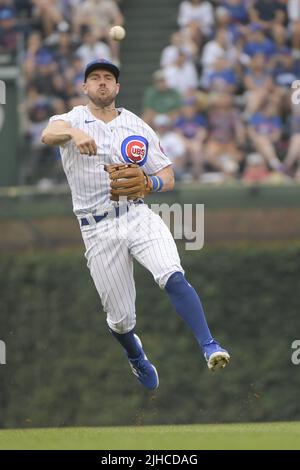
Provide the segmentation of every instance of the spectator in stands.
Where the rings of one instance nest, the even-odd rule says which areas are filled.
[[[93,30],[89,30],[84,33],[83,37],[82,44],[76,51],[76,55],[80,57],[84,67],[90,62],[100,57],[110,61],[112,60],[110,49],[106,43],[97,39],[97,35],[95,34]]]
[[[154,117],[153,123],[154,129],[157,133],[159,135],[161,147],[166,156],[172,161],[176,179],[179,180],[183,178],[185,174],[186,164],[186,148],[184,142],[180,136],[174,130],[172,126],[172,120],[168,115],[164,114],[159,114]]]
[[[300,46],[300,11],[299,0],[288,0],[288,7],[287,5],[289,24],[289,31],[291,32],[292,36],[292,46],[296,54],[299,54]]]
[[[196,23],[199,29],[204,36],[209,37],[212,33],[213,28],[214,24],[214,17],[213,8],[210,2],[201,0],[185,0],[179,5],[178,22],[180,28],[184,28],[190,23]]]
[[[203,49],[202,57],[201,61],[203,68],[203,74],[209,73],[209,72],[213,71],[213,65],[217,59],[226,57],[226,52],[228,44],[227,33],[224,28],[216,30],[216,34],[214,39],[206,43]]]
[[[119,63],[119,44],[111,39],[108,33],[110,28],[115,25],[124,25],[124,18],[115,0],[85,0],[74,6],[72,23],[73,23],[74,32],[79,36],[81,35],[83,27],[92,29],[99,40],[105,39],[109,45],[114,62]]]
[[[84,81],[84,75],[83,71],[84,69],[82,61],[79,56],[74,56],[71,61],[70,65],[65,72],[64,76],[67,81],[69,89],[68,92],[68,99],[72,98],[77,97],[83,101],[79,104],[86,104],[86,97],[83,92],[82,85]]]
[[[237,173],[239,169],[239,165],[243,158],[243,147],[245,143],[245,130],[239,112],[233,106],[233,96],[226,93],[220,93],[213,96],[208,114],[208,139],[205,148],[205,161],[210,169],[221,172],[230,168],[230,171]]]
[[[61,14],[65,20],[65,21],[71,25],[72,25],[74,8],[75,9],[81,2],[81,0],[59,0],[58,4]]]
[[[245,130],[241,117],[249,123],[248,137],[257,157],[246,160],[243,180],[248,181],[262,178],[271,170],[279,168],[282,146],[286,144],[282,137],[290,140],[285,164],[288,172],[300,180],[300,161],[298,154],[300,143],[300,119],[296,110],[292,109],[290,127],[286,123],[290,111],[288,95],[291,83],[300,76],[300,0],[185,0],[180,3],[178,14],[179,30],[172,34],[169,46],[164,49],[161,58],[161,70],[154,74],[153,85],[145,91],[143,118],[152,126],[155,122],[167,153],[174,153],[177,174],[186,177],[186,172],[196,179],[201,175],[203,162],[209,169],[221,172],[219,176],[237,174],[244,155]],[[125,23],[117,0],[0,0],[0,61],[4,63],[8,50],[16,51],[17,33],[27,24],[29,29],[24,32],[25,49],[20,55],[25,80],[26,102],[22,108],[29,110],[21,119],[33,126],[30,135],[34,135],[46,110],[42,100],[50,99],[54,114],[60,114],[76,105],[87,104],[82,88],[84,64],[99,55],[120,62],[118,43],[111,40],[107,32],[112,25]],[[202,121],[203,134],[200,139],[190,131],[202,125],[196,120],[199,113],[195,103],[181,107],[183,98],[192,98],[197,95],[206,105],[208,130]],[[9,24],[4,32],[3,21]],[[53,150],[48,148],[56,162]],[[269,106],[269,96],[274,102]],[[178,127],[172,128],[176,119]],[[287,4],[289,24],[287,28]],[[37,176],[42,172],[34,171]]]
[[[181,94],[177,90],[170,88],[167,84],[164,70],[158,70],[153,75],[153,85],[146,89],[143,102],[143,120],[152,126],[153,120],[156,114],[168,114],[172,118],[178,115],[182,102]]]
[[[228,32],[225,28],[221,28],[216,31],[215,38],[204,45],[201,62],[202,66],[202,70],[201,83],[207,87],[207,82],[209,74],[215,71],[215,64],[219,59],[223,59],[227,60],[229,64],[234,67],[236,63],[237,57],[237,52],[234,46],[230,45]]]
[[[12,59],[17,51],[17,21],[16,14],[14,10],[10,8],[3,8],[0,12],[0,54],[4,53],[5,54],[10,54]]]
[[[163,68],[170,65],[173,65],[177,59],[179,50],[182,40],[182,36],[179,30],[171,35],[169,45],[167,46],[162,50],[160,62],[161,67]]]
[[[183,32],[178,31],[172,34],[170,40],[170,44],[164,48],[161,54],[160,64],[162,68],[173,65],[178,58],[180,49],[184,51],[185,54],[193,60],[195,60],[199,51],[196,43]]]
[[[216,7],[215,13],[216,21],[216,30],[225,30],[226,32],[227,40],[228,44],[232,46],[237,44],[240,40],[242,35],[246,30],[247,26],[239,23],[233,22],[230,12],[224,6]]]
[[[248,134],[255,150],[263,156],[270,169],[277,171],[281,170],[282,166],[277,154],[278,148],[282,134],[283,125],[278,112],[278,102],[271,97],[268,97],[266,103],[261,104],[261,109],[252,116],[249,121]]]
[[[56,178],[61,172],[61,165],[59,155],[56,159],[53,155],[53,152],[41,143],[40,138],[41,133],[48,121],[50,116],[55,112],[52,106],[47,99],[40,99],[34,103],[34,104],[29,110],[29,120],[27,130],[27,136],[31,145],[31,150],[29,160],[26,164],[25,177],[26,182],[28,183],[45,178]]]
[[[273,40],[275,47],[275,54],[280,53],[280,52],[283,48],[287,48],[288,37],[288,33],[286,27],[280,24],[275,24],[271,32],[271,36]]]
[[[26,95],[26,101],[20,106],[24,109],[28,112],[28,111],[34,104],[36,102],[41,98],[43,98],[43,96],[39,94],[39,93],[36,87],[29,81],[26,86],[26,91],[25,89]]]
[[[287,10],[286,1],[274,0],[255,0],[252,7],[250,7],[249,13],[250,17],[250,21],[254,23],[259,23],[265,30],[269,30],[273,27],[274,23],[282,24],[286,24],[287,16]]]
[[[214,71],[210,72],[207,78],[207,83],[204,84],[210,91],[227,92],[231,94],[237,91],[238,79],[233,68],[232,68],[227,60],[223,58],[220,58],[215,61],[214,66]]]
[[[198,181],[202,173],[204,160],[203,151],[204,142],[207,136],[207,121],[204,115],[199,112],[198,105],[196,97],[189,97],[184,100],[182,110],[175,123],[175,128],[184,143],[186,150],[186,160],[190,166],[193,178]]]
[[[284,89],[291,87],[292,83],[299,77],[300,70],[299,63],[300,62],[296,63],[293,57],[291,49],[287,47],[281,49],[279,53],[276,54],[276,60],[274,61],[272,74],[273,72],[274,81],[278,87],[282,87]]]
[[[199,29],[197,23],[193,22],[191,22],[183,28],[181,28],[179,32],[180,32],[182,39],[182,43],[181,43],[183,50],[187,47],[189,48],[191,47],[196,49],[194,58],[195,62],[197,61],[200,54],[200,51],[202,48],[203,43],[205,39],[203,35]]]
[[[32,0],[34,7],[34,16],[39,18],[40,22],[41,20],[43,30],[46,36],[50,36],[55,30],[59,23],[63,22],[63,16],[60,10],[59,3],[61,3],[57,0]]]
[[[248,116],[253,114],[259,109],[270,93],[275,91],[275,89],[272,77],[270,73],[266,67],[266,59],[263,53],[256,53],[252,58],[249,65],[249,68],[245,70],[243,83],[246,91],[246,115]]]
[[[80,35],[82,27],[94,28],[96,34],[100,30],[102,35],[103,30],[108,30],[111,26],[124,24],[124,18],[117,4],[114,0],[84,0],[76,4],[73,11],[73,22],[74,31],[79,35]]]
[[[23,71],[27,80],[29,80],[34,77],[38,66],[38,61],[39,57],[48,54],[50,57],[51,53],[50,50],[44,46],[41,33],[38,31],[33,31],[29,36],[27,42],[27,46],[25,52],[22,57]]]
[[[46,52],[38,56],[37,61],[37,68],[35,72],[34,76],[32,80],[32,84],[36,87],[39,93],[48,97],[55,96],[55,91],[54,78],[58,71],[58,67],[53,58],[52,55]]]
[[[74,44],[70,32],[65,32],[60,32],[58,36],[58,42],[56,47],[54,48],[53,53],[54,59],[58,66],[58,70],[62,75],[70,65],[72,61],[74,54]]]
[[[267,38],[263,30],[262,24],[257,23],[249,25],[249,34],[247,35],[246,42],[243,52],[248,58],[248,62],[255,55],[260,53],[265,55],[267,61],[272,55],[276,53],[276,47],[274,43],[271,39]]]
[[[166,82],[169,88],[175,89],[183,95],[188,95],[188,94],[197,90],[199,82],[197,70],[193,61],[189,59],[184,51],[180,49],[178,53],[178,56],[174,64],[169,66],[164,69]]]
[[[221,1],[222,6],[227,10],[230,15],[231,21],[234,24],[246,24],[248,21],[248,14],[246,6],[244,0],[225,0]]]
[[[76,38],[75,35],[72,35],[70,25],[65,21],[61,21],[57,26],[55,30],[48,36],[44,39],[44,44],[49,47],[50,47],[54,50],[59,44],[61,33],[67,33],[71,34],[72,40],[72,44],[74,41],[76,42],[80,40],[80,38]]]
[[[29,135],[32,144],[36,149],[37,147],[41,148],[43,147],[40,140],[40,136],[44,126],[47,122],[53,111],[53,109],[49,101],[45,98],[39,98],[29,109],[29,118],[30,118],[28,130]]]

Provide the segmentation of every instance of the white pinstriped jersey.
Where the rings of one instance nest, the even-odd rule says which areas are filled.
[[[104,169],[104,164],[133,162],[139,164],[147,174],[153,174],[172,163],[161,150],[158,138],[154,131],[136,115],[122,108],[119,109],[119,116],[107,123],[97,119],[89,110],[87,106],[76,106],[69,113],[53,116],[49,121],[62,120],[70,122],[71,126],[80,129],[94,139],[97,145],[97,156],[81,155],[72,140],[61,146],[62,163],[71,189],[74,211],[78,218],[85,218],[89,221],[88,225],[80,226],[86,250],[85,254],[90,272],[102,302],[103,308],[106,313],[108,326],[116,332],[125,333],[133,328],[136,322],[135,309],[135,300],[136,294],[133,273],[133,258],[149,270],[160,287],[164,287],[170,275],[174,272],[183,272],[175,242],[169,230],[160,217],[144,204],[128,203],[128,212],[115,218],[106,217],[97,224],[91,214],[101,214],[111,209],[115,203],[110,200],[110,182],[108,174]]]
[[[105,164],[130,162],[139,164],[147,174],[151,175],[172,163],[161,150],[158,138],[154,131],[141,119],[133,113],[123,108],[118,108],[120,114],[107,124],[95,117],[86,106],[75,106],[69,113],[52,116],[49,121],[63,120],[70,122],[71,126],[80,129],[94,139],[97,145],[97,156],[81,155],[72,140],[60,146],[63,167],[71,189],[74,213],[78,216],[89,213],[95,213],[109,209],[112,205],[109,195],[110,188],[108,175],[104,168]]]

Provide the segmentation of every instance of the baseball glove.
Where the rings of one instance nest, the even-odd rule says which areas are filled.
[[[137,164],[110,164],[105,166],[105,170],[109,173],[111,190],[110,192],[111,200],[118,201],[120,196],[126,197],[133,200],[139,198],[143,198],[152,190],[152,181]]]

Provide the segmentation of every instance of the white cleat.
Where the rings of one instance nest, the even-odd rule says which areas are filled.
[[[208,369],[211,371],[214,371],[225,368],[228,364],[230,360],[230,356],[228,352],[220,346],[218,342],[213,339],[211,342],[203,347],[204,356],[207,362]]]
[[[207,362],[207,365],[210,371],[214,372],[214,371],[225,368],[229,363],[230,361],[230,356],[227,352],[223,351],[225,352],[218,352],[212,353]]]

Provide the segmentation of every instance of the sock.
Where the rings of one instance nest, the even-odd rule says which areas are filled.
[[[201,348],[204,345],[209,343],[213,339],[207,324],[204,311],[199,297],[195,290],[187,281],[181,272],[176,272],[170,276],[166,284],[165,288],[170,298],[172,304],[176,311],[179,315],[191,329]]]
[[[123,347],[126,351],[128,355],[128,357],[132,359],[136,358],[140,355],[141,351],[140,347],[136,340],[134,336],[134,329],[126,333],[122,334],[117,333],[109,328],[110,333],[112,334]]]

